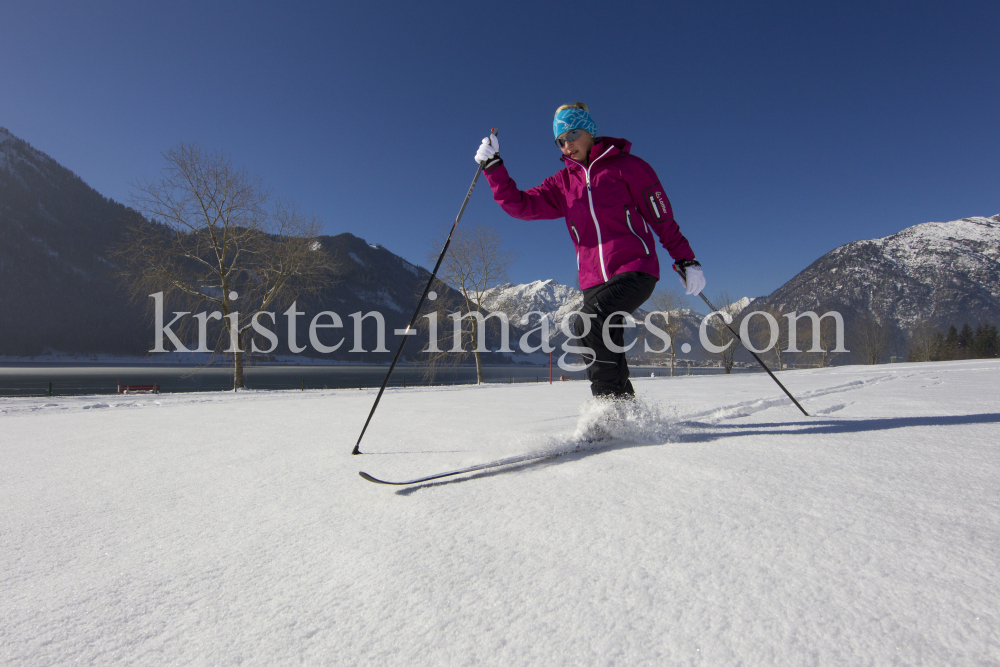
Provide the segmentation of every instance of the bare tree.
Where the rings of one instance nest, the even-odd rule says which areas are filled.
[[[823,368],[829,365],[831,352],[836,352],[838,348],[838,341],[837,324],[836,320],[829,317],[823,317],[828,311],[824,310],[819,313],[821,318],[819,325],[820,329],[819,346],[820,350],[817,354],[817,358],[816,362],[818,367]],[[806,352],[803,354],[811,354],[811,352]]]
[[[448,322],[449,314],[461,309],[465,298],[436,278],[431,288],[435,296],[434,300],[427,299],[422,309],[421,323],[425,318],[429,323],[417,325],[421,328],[427,326],[428,345],[422,352],[421,376],[427,384],[434,384],[444,371],[469,361],[471,353],[466,352],[454,353],[450,351],[453,336],[451,326]],[[419,298],[419,293],[415,293],[414,298]],[[431,319],[435,323],[430,326]]]
[[[812,311],[785,313],[782,318],[775,315],[775,319],[787,328],[779,334],[778,341],[784,355],[795,354],[792,358],[800,366],[814,365],[822,368],[828,365],[832,354],[847,353],[851,352],[844,346],[845,329],[844,321],[839,311],[828,309],[819,309],[819,313]],[[797,347],[801,344],[802,326],[801,320],[805,320],[808,349],[802,350]]]
[[[721,350],[715,353],[720,359],[726,374],[730,374],[735,361],[735,354],[743,345],[738,335],[734,335],[733,330],[739,331],[739,320],[740,304],[726,291],[719,293],[713,301],[718,310],[731,318],[730,327],[726,327],[721,319],[724,315],[717,315],[709,319],[706,331],[709,342]]]
[[[864,364],[877,365],[887,352],[889,347],[890,339],[888,327],[884,323],[884,315],[881,319],[876,313],[869,312],[861,315],[854,321],[854,344]]]
[[[159,179],[133,183],[132,205],[154,221],[133,224],[126,242],[115,249],[125,283],[137,299],[147,298],[150,293],[162,291],[164,302],[194,311],[215,306],[217,312],[207,313],[199,324],[205,328],[209,319],[220,319],[227,336],[219,336],[211,351],[233,354],[235,390],[244,387],[243,367],[252,325],[259,313],[295,298],[299,294],[320,289],[333,280],[334,267],[328,254],[322,250],[316,238],[320,228],[319,220],[303,215],[292,202],[273,197],[257,177],[233,165],[225,154],[206,152],[193,144],[182,144],[164,154],[166,165]]]
[[[943,337],[936,329],[931,321],[926,318],[917,322],[913,328],[910,335],[907,361],[915,362],[934,361],[939,358],[939,347]]]
[[[480,356],[480,341],[485,339],[485,331],[481,331],[482,320],[475,316],[485,310],[484,297],[488,288],[507,281],[508,269],[516,259],[516,253],[505,249],[499,233],[496,229],[482,224],[458,228],[452,238],[450,246],[439,271],[438,276],[443,282],[452,286],[460,292],[464,301],[465,315],[456,322],[461,329],[461,349],[465,349],[466,333],[471,344],[471,349],[476,365],[478,383],[483,383],[482,364]],[[428,254],[435,262],[439,252],[440,245]],[[447,237],[443,232],[439,237],[442,245]],[[450,352],[460,352],[453,347]]]
[[[762,353],[757,353],[765,358],[773,357],[775,361],[771,370],[777,371],[784,370],[783,348],[787,348],[789,341],[789,327],[782,314],[777,308],[770,306],[753,307],[752,312],[763,313],[772,317],[773,323],[764,315],[755,315],[747,321],[748,336],[755,349],[763,349],[774,337],[775,342]],[[776,330],[771,329],[776,323]],[[748,317],[751,313],[747,313],[744,317]]]
[[[670,343],[665,352],[669,354],[670,364],[670,375],[674,377],[676,360],[675,341],[681,330],[680,310],[685,303],[683,295],[678,290],[660,286],[647,302],[646,307],[650,310],[664,314],[664,324],[660,327],[669,337]]]

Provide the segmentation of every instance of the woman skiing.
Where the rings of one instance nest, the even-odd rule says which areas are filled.
[[[508,215],[524,220],[565,219],[577,256],[579,285],[585,297],[575,327],[582,344],[594,352],[592,357],[585,355],[592,393],[597,397],[632,398],[634,393],[624,352],[623,313],[634,313],[650,296],[660,275],[653,233],[671,256],[688,294],[696,295],[705,287],[705,278],[692,250],[674,220],[670,203],[653,169],[643,160],[630,154],[631,142],[599,135],[585,103],[559,106],[553,119],[553,130],[565,167],[536,187],[522,192],[510,177],[500,157],[497,136],[484,138],[475,158],[482,165],[496,201]]]

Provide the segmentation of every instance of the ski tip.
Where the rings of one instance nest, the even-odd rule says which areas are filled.
[[[390,484],[390,483],[379,479],[372,476],[365,472],[359,471],[359,476],[366,480],[370,482],[381,484]]]

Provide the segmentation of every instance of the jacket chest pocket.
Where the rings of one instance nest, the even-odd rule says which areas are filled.
[[[641,243],[645,253],[648,256],[650,252],[648,245],[635,228],[632,217],[630,207],[626,204],[624,207],[625,218],[628,228],[631,232]],[[645,225],[644,220],[642,225]]]

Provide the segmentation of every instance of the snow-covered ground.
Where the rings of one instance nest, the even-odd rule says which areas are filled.
[[[356,472],[403,478],[527,451],[572,449],[577,423],[594,415],[584,382],[397,390],[386,393],[363,443],[364,457],[349,454],[374,398],[371,391],[278,392],[0,400],[0,663],[7,665],[269,665],[302,664],[416,665],[998,665],[1000,657],[1000,361],[970,361],[793,371],[779,375],[813,416],[803,417],[764,374],[636,380],[643,409],[619,427],[617,439],[557,458],[401,489],[367,483]]]

